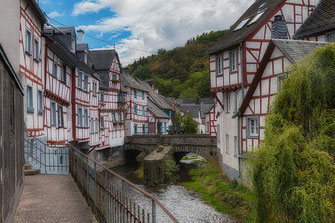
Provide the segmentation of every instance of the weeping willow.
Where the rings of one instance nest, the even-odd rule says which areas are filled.
[[[284,83],[272,105],[271,110],[266,120],[265,139],[260,149],[251,156],[252,178],[253,186],[256,196],[256,209],[258,222],[297,222],[301,223],[324,222],[335,222],[335,164],[334,160],[335,154],[335,45],[330,45],[319,49],[296,64],[289,69],[289,77]]]

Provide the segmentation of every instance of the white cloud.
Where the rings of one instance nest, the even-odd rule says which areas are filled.
[[[53,19],[57,17],[62,17],[66,14],[64,12],[62,13],[56,12],[58,11],[54,11],[50,13],[48,13],[48,17],[49,17]]]
[[[243,11],[253,3],[253,1],[247,0],[121,0],[84,0],[74,5],[73,15],[96,13],[103,9],[108,9],[114,12],[112,17],[102,19],[92,24],[78,27],[86,31],[109,32],[115,33],[120,30],[127,30],[131,32],[131,37],[121,40],[121,45],[116,47],[121,57],[122,64],[126,64],[133,61],[134,58],[150,55],[152,53],[132,50],[126,47],[156,51],[161,48],[170,49],[174,47],[182,45],[190,38],[199,34],[213,30],[220,30],[228,28],[242,15]]]

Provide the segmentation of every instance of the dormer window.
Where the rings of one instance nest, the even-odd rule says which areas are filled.
[[[244,25],[249,21],[249,17],[248,19],[246,19],[240,22],[238,26],[233,30],[236,31],[242,28],[243,26],[244,28]]]
[[[250,21],[248,25],[252,25],[254,23],[263,15],[266,10],[264,10],[259,12],[258,11],[258,15],[257,13],[254,18]]]
[[[236,72],[238,68],[238,58],[237,58],[238,56],[237,49],[230,52],[230,71],[232,72]]]
[[[221,55],[219,56],[217,56],[216,59],[216,74],[218,75],[222,75],[223,73],[223,56]]]

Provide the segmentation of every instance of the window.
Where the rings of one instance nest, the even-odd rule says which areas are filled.
[[[101,116],[100,121],[101,130],[102,129],[106,128],[105,127],[104,118],[104,116]]]
[[[92,92],[93,90],[93,96],[96,96],[97,94],[97,84],[94,80],[93,84],[92,89],[93,87]]]
[[[250,18],[246,19],[240,22],[238,26],[233,30],[236,31],[242,28],[249,20],[249,19]]]
[[[217,56],[216,59],[216,74],[218,75],[222,75],[223,73],[223,56],[221,55],[222,56]]]
[[[53,77],[57,78],[58,66],[58,64],[55,60],[53,64],[53,68],[52,73]]]
[[[26,45],[25,43],[26,50],[25,48],[26,54],[27,52],[30,56],[31,54],[31,45],[32,39],[31,32],[28,30],[26,30]]]
[[[144,101],[145,97],[145,92],[143,90],[142,94],[142,98]]]
[[[234,136],[234,155],[236,155],[237,157],[238,153],[238,141],[236,136]]]
[[[256,117],[250,117],[248,118],[247,119],[247,134],[248,138],[258,138],[259,133],[259,129],[258,118]]]
[[[63,62],[62,67],[62,71],[61,80],[65,85],[67,81],[66,66]]]
[[[138,90],[134,89],[134,98],[137,98],[137,91]]]
[[[230,71],[232,72],[236,72],[238,68],[238,64],[236,63],[238,63],[237,54],[237,50],[233,50],[235,51],[231,51],[230,54]]]
[[[231,95],[232,94],[228,93],[226,95],[226,113],[230,113],[231,106],[230,108],[231,105],[231,102],[230,97],[231,99]]]
[[[64,122],[63,111],[63,107],[59,105],[58,106],[58,124],[59,128],[63,128],[64,126]]]
[[[137,105],[134,105],[134,114],[137,115]]]
[[[101,102],[102,103],[104,103],[104,93],[101,93],[101,98],[100,96]]]
[[[118,115],[119,115],[119,122],[122,122],[123,120],[121,111]]]
[[[37,93],[38,101],[38,115],[43,115],[43,92],[40,90],[39,89]]]
[[[326,41],[329,42],[335,42],[335,32],[331,32],[333,33],[326,34]]]
[[[262,10],[264,11],[258,12],[258,14],[249,22],[248,26],[254,23],[263,15],[266,10]]]
[[[38,62],[39,62],[39,42],[35,37],[34,42],[34,60]]]
[[[78,126],[81,127],[82,127],[83,123],[82,122],[82,114],[83,116],[82,112],[82,108],[78,108]]]
[[[56,126],[56,104],[55,102],[51,102],[50,113],[50,122],[51,126]]]
[[[226,134],[226,153],[229,154],[229,136],[230,135]]]
[[[112,122],[116,122],[116,114],[114,113],[112,113]]]
[[[89,127],[89,123],[87,122],[89,122],[88,111],[86,108],[84,111],[84,121],[85,127]]]
[[[283,83],[287,78],[287,73],[282,74],[278,75],[278,81],[277,86],[278,90],[280,90],[283,84]]]
[[[79,71],[78,76],[78,88],[82,89],[82,83],[83,77],[83,73]]]
[[[167,132],[167,123],[165,121],[164,126],[164,131]]]
[[[138,133],[138,127],[136,123],[134,126],[134,134],[137,135]]]
[[[145,125],[143,123],[142,128],[142,134],[145,135],[146,133]]]
[[[84,78],[84,90],[87,91],[88,91],[88,75],[85,75]]]
[[[95,120],[95,132],[98,133],[99,129],[99,122],[97,117]]]
[[[236,113],[238,109],[238,91],[236,91],[235,94],[235,101],[234,112]]]
[[[94,120],[92,117],[90,121],[91,123],[90,122],[91,129],[91,133],[92,133],[96,132],[94,130]]]
[[[145,116],[146,115],[145,106],[142,106],[142,115]]]
[[[30,113],[34,113],[33,100],[33,90],[31,86],[27,86],[27,112]]]

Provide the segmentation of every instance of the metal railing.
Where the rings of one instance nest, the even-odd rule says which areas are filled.
[[[80,151],[72,147],[69,151],[70,163],[70,172],[75,181],[83,194],[96,217],[99,222],[128,223],[132,222],[143,223],[156,223],[157,222],[158,211],[161,219],[164,219],[164,222],[178,222],[170,212],[152,195],[136,185],[114,172],[108,169]],[[140,202],[145,207],[141,207],[139,200]]]
[[[69,144],[65,150],[61,152],[57,152],[53,149],[48,148],[46,144],[37,138],[25,139],[25,159],[35,164],[34,168],[40,168],[42,174],[59,174],[66,173],[64,170],[71,174],[93,212],[99,222],[126,223],[147,223],[168,222],[179,223],[174,217],[153,195],[97,162],[93,159]],[[59,162],[59,155],[65,157],[64,162]]]

